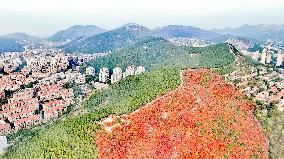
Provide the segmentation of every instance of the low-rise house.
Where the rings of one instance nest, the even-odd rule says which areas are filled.
[[[9,103],[17,102],[32,98],[34,97],[35,90],[32,88],[26,88],[28,89],[21,90],[17,92],[13,93],[13,97],[9,99],[8,98]]]
[[[47,121],[52,119],[57,118],[61,115],[62,115],[62,113],[67,111],[67,106],[68,108],[69,104],[63,100],[55,100],[53,101],[44,103],[43,105],[42,103],[44,115],[44,121]]]
[[[59,98],[63,95],[62,94],[63,87],[57,84],[53,84],[49,85],[42,85],[38,88],[40,89],[37,94],[40,100],[43,101],[50,100],[55,98]]]
[[[41,122],[42,121],[41,116],[42,115],[38,114],[36,115],[32,115],[26,118],[23,118],[14,122],[15,130],[24,129],[29,128],[27,127],[33,126]]]

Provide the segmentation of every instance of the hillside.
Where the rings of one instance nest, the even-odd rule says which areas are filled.
[[[242,50],[246,50],[252,52],[253,52],[257,51],[262,52],[263,49],[260,44],[251,40],[247,38],[241,37],[229,37],[226,41],[226,42],[231,44],[237,48],[237,49]]]
[[[93,138],[94,131],[98,131],[100,127],[97,122],[98,121],[112,114],[120,115],[123,114],[128,114],[167,92],[174,90],[180,83],[179,77],[180,68],[161,68],[159,69],[154,69],[144,74],[136,76],[129,76],[111,87],[110,89],[95,93],[89,100],[85,102],[84,106],[88,110],[88,114],[72,118],[67,115],[62,118],[65,119],[58,122],[45,124],[41,126],[37,126],[30,129],[21,131],[16,134],[9,135],[9,138],[13,139],[13,145],[9,148],[4,156],[0,156],[4,159],[36,158],[40,159],[45,158],[97,158],[98,152],[98,148],[94,145]]]
[[[166,38],[177,37],[189,37],[198,38],[203,40],[207,40],[215,38],[222,36],[222,35],[217,33],[190,26],[176,25],[168,25],[170,26],[160,27],[156,28],[152,30],[151,35],[154,36]]]
[[[121,119],[112,117],[101,122],[103,130],[99,131],[94,136],[99,151],[98,158],[102,159],[117,158],[115,159],[134,158],[151,158],[156,159],[179,158],[183,159],[192,158],[268,158],[267,140],[253,113],[255,106],[250,103],[237,91],[230,85],[223,82],[221,77],[213,74],[209,71],[205,70],[189,70],[183,73],[183,81],[182,86],[173,91],[168,93],[157,99],[131,114],[126,116],[122,116]]]
[[[53,35],[48,38],[48,40],[56,42],[70,40],[72,40],[79,37],[90,37],[101,33],[106,32],[106,30],[96,26],[90,25],[75,25],[67,29],[59,31]]]
[[[63,46],[61,47],[64,49],[68,52],[79,52],[90,53],[105,52],[109,52],[109,51],[113,52],[124,48],[130,45],[135,43],[136,41],[149,35],[149,31],[150,30],[145,27],[137,25],[133,25],[125,27],[124,27],[113,30],[90,37],[86,38],[77,39],[70,42]]]
[[[38,37],[32,36],[25,33],[10,33],[12,34],[8,34],[1,37],[5,38],[12,39],[12,40],[19,41],[36,42],[37,42],[41,40],[43,40]]]
[[[26,159],[35,158],[39,159],[52,158],[65,158],[72,159],[77,158],[92,159],[97,158],[97,149],[93,141],[93,132],[99,128],[97,121],[112,114],[116,114],[118,115],[131,112],[161,95],[176,88],[180,83],[179,75],[180,69],[176,68],[165,68],[163,69],[157,69],[138,76],[130,76],[111,87],[110,89],[95,93],[84,105],[88,110],[88,114],[71,119],[69,119],[67,114],[65,121],[60,121],[53,124],[46,124],[42,126],[37,126],[28,130],[24,130],[10,136],[9,137],[14,140],[14,144],[7,151],[4,156],[1,156],[1,159]]]
[[[182,47],[176,46],[172,44],[168,41],[164,39],[160,38],[151,38],[144,40],[140,41],[136,44],[120,51],[107,56],[103,57],[91,62],[90,65],[94,66],[97,69],[104,67],[112,68],[116,66],[124,67],[130,65],[143,66],[147,69],[152,69],[157,67],[168,66],[174,66],[184,68],[189,67],[193,68],[204,67],[218,67],[226,65],[234,61],[234,54],[230,52],[229,46],[225,44],[214,45],[202,48]]]
[[[24,50],[23,46],[16,41],[12,39],[5,38],[1,38],[0,36],[0,54],[6,52],[17,52],[24,51]]]

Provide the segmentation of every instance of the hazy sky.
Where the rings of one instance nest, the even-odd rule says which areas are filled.
[[[284,0],[0,0],[0,35],[15,32],[25,32],[34,35],[46,36],[75,24],[88,24],[95,25],[109,29],[117,27],[125,23],[132,22],[141,24],[151,28],[171,24],[179,24],[196,26],[202,28],[227,27],[225,26],[236,27],[245,24],[284,24]]]

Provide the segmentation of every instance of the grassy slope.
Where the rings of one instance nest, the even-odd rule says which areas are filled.
[[[117,114],[128,113],[138,108],[142,105],[169,91],[177,87],[180,83],[179,76],[179,68],[170,68],[168,69],[158,69],[142,75],[129,77],[117,84],[113,85],[111,89],[103,91],[94,95],[86,105],[93,113],[79,117],[75,119],[67,119],[67,121],[56,124],[45,130],[37,130],[38,132],[32,138],[27,141],[19,142],[10,148],[6,154],[1,158],[5,159],[30,158],[35,158],[39,159],[44,158],[94,158],[97,152],[92,139],[92,132],[98,127],[94,121],[98,120],[111,114]],[[105,103],[109,103],[106,106]]]

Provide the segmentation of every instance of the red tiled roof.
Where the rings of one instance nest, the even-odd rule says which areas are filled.
[[[39,120],[40,119],[40,115],[33,115],[27,118],[25,118],[15,121],[15,123],[16,125],[21,123],[33,120]]]
[[[32,103],[35,105],[30,104],[26,104],[19,107],[17,107],[12,109],[1,111],[2,115],[4,113],[13,112],[13,111],[22,109],[26,108],[30,106],[35,106],[39,104],[37,103]]]
[[[11,119],[12,118],[23,115],[24,114],[29,113],[34,111],[36,109],[29,109],[27,110],[21,111],[21,112],[10,115]]]
[[[0,129],[5,129],[10,128],[10,126],[7,122],[6,124],[0,124]]]
[[[56,111],[65,107],[67,105],[61,105],[54,107],[44,112],[44,114],[49,114]]]

